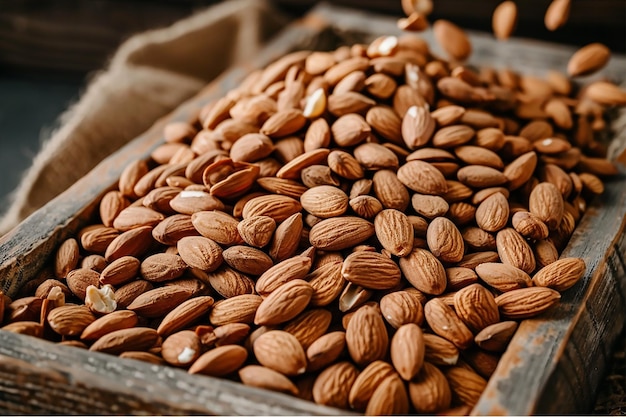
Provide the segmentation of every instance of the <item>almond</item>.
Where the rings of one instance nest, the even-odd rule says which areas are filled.
[[[148,291],[153,289],[153,284],[147,281],[143,280],[136,280],[128,283],[118,288],[115,292],[115,300],[119,308],[125,308],[136,298],[141,294]]]
[[[99,338],[90,348],[91,351],[95,351],[117,355],[125,351],[137,351],[148,350],[157,342],[158,336],[156,330],[150,328],[140,327],[135,327],[131,328],[123,329],[113,331]]]
[[[391,360],[396,370],[403,380],[409,381],[413,379],[420,370],[424,362],[425,348],[422,331],[418,325],[413,323],[409,323],[403,325],[398,328],[391,341],[390,350]]]
[[[532,281],[529,275],[524,271],[512,265],[501,263],[486,262],[476,266],[475,271],[485,283],[499,291],[505,292],[520,288],[524,288],[532,286]]]
[[[81,300],[85,299],[87,287],[91,285],[98,287],[99,283],[100,274],[95,271],[88,269],[81,268],[79,269],[74,269],[67,274],[66,282],[68,287],[73,294]]]
[[[135,327],[138,322],[138,318],[135,312],[125,310],[119,310],[105,315],[93,321],[86,327],[85,327],[80,336],[81,340],[96,340],[105,335],[113,331]]]
[[[305,309],[311,298],[313,290],[309,283],[300,279],[294,279],[282,285],[268,295],[258,307],[254,319],[254,323],[258,325],[271,325],[283,323],[295,317]]]
[[[276,371],[259,365],[249,365],[239,369],[238,374],[243,384],[246,385],[290,394],[294,395],[298,395],[298,389],[287,377]]]
[[[292,376],[298,375],[304,373],[306,369],[307,360],[302,346],[294,336],[286,331],[276,330],[272,330],[263,334],[256,339],[253,344],[254,354],[261,365],[277,371],[285,375]]]
[[[514,31],[517,21],[517,5],[512,1],[503,1],[495,9],[492,16],[492,26],[494,34],[497,39],[504,40],[508,39]]]
[[[180,257],[188,266],[209,272],[213,271],[221,265],[223,259],[222,254],[222,249],[214,240],[201,236],[188,236],[180,239],[177,243],[177,247]]]
[[[127,282],[137,277],[137,276],[141,262],[137,258],[130,256],[125,256],[115,260],[105,267],[100,274],[99,280],[102,285],[108,284],[116,286]]]
[[[397,177],[404,185],[412,190],[422,194],[435,195],[441,195],[447,191],[447,186],[445,178],[441,172],[428,163],[423,161],[413,160],[406,163],[399,168],[397,172]]]
[[[380,202],[385,209],[395,209],[403,212],[408,206],[410,199],[408,191],[404,185],[392,170],[380,170],[374,174],[372,181],[375,196]]]
[[[307,363],[308,361],[307,371],[315,371],[326,367],[337,360],[344,351],[346,346],[345,337],[345,332],[336,331],[334,332],[328,333],[320,337],[310,344],[306,351]]]
[[[247,359],[248,355],[247,351],[244,347],[237,345],[226,345],[217,347],[210,350],[201,355],[191,366],[188,372],[191,374],[201,374],[211,376],[220,377],[228,375],[236,371],[241,368]]]
[[[349,322],[346,331],[346,341],[349,353],[354,362],[361,366],[366,365],[376,360],[383,359],[387,352],[389,341],[388,335],[381,314],[376,308],[368,306],[364,306],[359,308]]]
[[[207,315],[214,302],[213,298],[209,296],[199,296],[185,301],[167,313],[159,325],[157,331],[160,336],[167,336],[172,333],[181,330],[201,317],[206,314]]]
[[[230,323],[244,323],[249,324],[253,322],[257,310],[262,301],[260,296],[252,294],[244,294],[221,300],[216,302],[210,312],[209,320],[213,326],[218,326]]]
[[[342,275],[342,262],[338,260],[323,265],[317,268],[307,275],[305,279],[307,280],[313,289],[313,294],[309,305],[319,307],[326,306],[334,301],[341,293],[345,285],[345,281]]]
[[[333,139],[338,146],[345,147],[355,146],[364,141],[371,134],[371,127],[361,115],[354,113],[350,113],[340,117],[334,122],[330,128]]]
[[[523,319],[535,316],[544,312],[559,302],[560,294],[556,291],[546,287],[531,287],[513,290],[505,293],[494,298],[502,316],[512,319]]]
[[[112,240],[106,249],[105,255],[104,255],[107,261],[111,262],[124,256],[133,256],[138,258],[145,254],[152,245],[154,241],[152,237],[152,226],[142,226],[127,231],[121,234]]]
[[[348,281],[368,289],[388,289],[393,288],[399,284],[401,276],[401,272],[396,263],[384,255],[379,253],[366,251],[357,251],[348,256],[343,263],[341,271],[343,278]]]
[[[456,292],[454,299],[454,306],[457,314],[472,331],[477,332],[490,325],[497,323],[500,319],[498,309],[493,295],[486,288],[479,284],[472,284]]]
[[[400,268],[406,279],[416,288],[423,293],[436,295],[442,294],[445,289],[447,284],[445,271],[443,266],[439,260],[429,251],[424,249],[414,248],[412,252],[406,257],[400,258],[399,263]]]
[[[305,277],[311,268],[311,258],[304,256],[296,256],[278,263],[267,270],[257,279],[255,286],[256,292],[263,296],[267,296],[282,285],[295,279],[301,279]]]
[[[65,305],[54,309],[49,313],[47,318],[48,324],[52,330],[61,335],[66,336],[79,336],[84,330],[84,329],[96,320],[95,316],[88,309],[83,306],[69,305]]]
[[[245,274],[255,275],[259,275],[263,273],[273,266],[273,262],[271,258],[261,250],[247,246],[237,245],[224,250],[222,254],[224,260],[229,266],[238,271]]]
[[[316,340],[326,333],[331,323],[332,315],[328,310],[322,309],[311,309],[302,313],[287,323],[282,329],[295,337],[305,350]]]
[[[68,238],[59,247],[56,253],[54,263],[54,270],[56,278],[65,278],[70,271],[74,269],[78,265],[79,257],[80,256],[78,242],[73,238]]]
[[[344,408],[348,408],[350,390],[359,373],[356,367],[349,362],[345,361],[330,366],[321,372],[316,379],[313,386],[313,399],[317,404],[334,407]]]
[[[453,343],[446,339],[435,334],[426,333],[424,334],[425,352],[425,363],[431,363],[435,365],[443,365],[441,366],[455,365],[459,358],[459,350]]]
[[[439,19],[433,23],[433,33],[438,44],[455,60],[462,61],[468,58],[472,51],[472,47],[470,42],[463,30],[452,22],[443,19]]]
[[[199,234],[192,224],[190,215],[182,214],[175,214],[165,218],[165,219],[155,226],[152,232],[153,239],[164,245],[176,245],[179,240],[188,236],[198,236]]]
[[[201,235],[212,240],[217,243],[223,245],[230,245],[244,243],[238,231],[238,220],[226,213],[219,211],[200,211],[195,213],[191,217],[192,223]]]
[[[476,344],[483,349],[494,352],[503,352],[512,338],[518,326],[518,323],[514,321],[504,321],[495,323],[482,329],[475,337]]]
[[[237,226],[237,228],[242,239],[249,245],[260,248],[265,246],[269,243],[276,228],[276,221],[272,218],[268,216],[252,216],[248,218],[241,220]]]
[[[160,282],[172,280],[181,277],[187,268],[187,264],[177,255],[165,253],[157,253],[146,258],[141,262],[140,269],[141,276],[146,280],[152,282]]]
[[[349,393],[349,403],[351,407],[360,412],[364,412],[374,392],[383,380],[395,374],[393,367],[389,363],[379,360],[368,364],[357,377],[352,386]]]
[[[584,260],[580,258],[562,258],[540,269],[533,277],[532,281],[536,286],[548,287],[561,292],[570,288],[580,280],[586,271],[586,266]]]
[[[506,228],[499,231],[496,236],[497,252],[502,262],[520,269],[528,274],[533,272],[536,266],[535,258],[531,248],[524,238],[513,228]]]
[[[253,198],[246,203],[242,213],[244,220],[254,216],[267,216],[271,218],[276,222],[281,222],[302,209],[302,207],[299,202],[290,197],[277,195],[266,195]]]
[[[409,401],[407,392],[403,382],[397,375],[392,375],[383,380],[372,395],[365,411],[365,415],[393,415],[397,414],[402,415],[407,414],[409,409]]]
[[[454,223],[446,217],[437,217],[429,224],[426,237],[429,248],[433,255],[444,262],[457,262],[462,259],[465,251],[463,238],[460,232]]]
[[[452,397],[450,387],[444,374],[435,366],[430,363],[425,362],[417,375],[408,385],[409,396],[413,406],[418,413],[429,414],[434,414],[450,408]]]
[[[564,206],[563,198],[557,187],[551,183],[547,182],[543,182],[536,186],[531,193],[529,199],[529,211],[535,215],[547,225],[550,230],[555,230],[560,223],[563,216]]]
[[[400,257],[408,255],[411,251],[413,246],[413,238],[414,232],[407,216],[399,210],[391,209],[385,209],[376,215],[374,224],[376,236],[382,246],[392,254]]]
[[[460,349],[465,349],[471,346],[473,342],[473,336],[471,332],[451,307],[447,306],[440,298],[433,298],[426,303],[424,307],[424,312],[426,321],[434,333],[452,342]]]
[[[342,216],[323,220],[312,227],[309,236],[310,241],[312,245],[319,249],[326,250],[342,250],[359,244],[371,237],[375,232],[374,225],[367,221],[357,217],[349,216]]]
[[[308,189],[300,198],[303,209],[319,218],[327,218],[339,216],[345,213],[348,207],[348,196],[339,188],[328,185],[322,185]]]
[[[454,397],[460,402],[471,407],[475,405],[478,401],[487,384],[487,381],[475,372],[466,367],[458,366],[454,366],[445,370],[445,376],[448,381]]]
[[[173,286],[165,286],[146,291],[135,298],[127,307],[127,309],[133,311],[139,315],[150,318],[163,316],[181,303],[189,298],[191,294],[189,290]]]
[[[244,274],[234,270],[227,266],[223,266],[214,272],[207,274],[207,279],[213,289],[224,298],[230,298],[246,294],[254,294],[254,281]]]
[[[163,342],[161,348],[161,355],[168,364],[179,367],[186,367],[195,362],[201,353],[201,347],[200,340],[196,333],[190,330],[182,330],[168,336]]]

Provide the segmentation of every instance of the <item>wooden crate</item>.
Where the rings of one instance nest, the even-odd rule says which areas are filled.
[[[623,174],[606,184],[605,194],[589,207],[563,255],[581,257],[586,261],[588,269],[583,279],[563,296],[560,305],[538,318],[522,322],[473,413],[520,415],[535,413],[584,413],[590,410],[614,341],[624,325],[626,250],[626,178]],[[190,375],[180,370],[57,345],[42,340],[0,331],[0,413],[56,414],[285,414],[336,415],[349,413],[280,394],[248,387],[226,380]],[[166,122],[191,119],[199,106],[221,96],[236,85],[250,69],[264,66],[280,56],[295,49],[331,49],[343,44],[368,41],[381,34],[400,34],[393,19],[322,4],[301,21],[288,27],[247,66],[232,69],[170,115],[159,121],[147,132],[104,161],[64,193],[28,218],[0,240],[0,289],[12,296],[43,267],[62,241],[73,235],[93,217],[99,199],[115,185],[124,167],[134,159],[147,159],[151,151],[163,142],[162,129]],[[474,47],[473,63],[512,67],[526,72],[540,73],[550,68],[563,70],[572,50],[561,46],[517,40],[497,44],[488,34],[471,33]],[[626,58],[614,56],[603,74],[618,79],[626,74]],[[622,122],[622,131],[617,132],[616,139],[623,139],[626,131]],[[432,35],[429,31],[424,36],[432,42]]]

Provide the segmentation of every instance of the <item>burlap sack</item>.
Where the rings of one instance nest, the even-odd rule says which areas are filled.
[[[287,19],[276,12],[266,1],[252,0],[234,0],[212,6],[168,27],[135,35],[126,41],[113,56],[108,67],[95,76],[78,102],[70,107],[60,118],[59,127],[49,138],[45,138],[42,148],[11,197],[11,203],[0,223],[0,235],[4,234],[33,212],[58,195],[110,154],[151,126],[158,118],[166,114],[199,91],[204,85],[230,66],[253,56],[261,44],[283,27]]]

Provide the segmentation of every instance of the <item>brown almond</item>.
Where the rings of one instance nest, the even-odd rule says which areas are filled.
[[[335,331],[321,336],[310,344],[306,351],[307,363],[308,361],[307,371],[314,371],[322,369],[326,367],[337,360],[344,351],[346,346],[345,339],[345,332],[339,331]]]
[[[312,393],[315,403],[326,406],[342,408],[348,408],[350,389],[359,374],[358,370],[351,362],[343,361],[330,366],[321,372],[315,380]]]
[[[54,273],[57,278],[65,278],[70,271],[76,268],[80,257],[78,242],[73,238],[68,238],[59,247],[55,255],[54,264]]]
[[[529,198],[529,211],[536,216],[547,225],[550,230],[555,230],[559,225],[563,217],[564,209],[564,205],[563,198],[560,191],[554,184],[547,182],[542,182],[535,187],[532,191]]]
[[[509,38],[515,29],[517,22],[517,7],[514,1],[503,1],[495,9],[492,16],[492,27],[495,37],[500,40],[505,40]]]
[[[310,273],[305,278],[309,283],[313,289],[313,294],[311,298],[310,305],[319,307],[326,306],[334,301],[341,293],[346,283],[341,273],[342,265],[342,260],[337,260],[318,267]]]
[[[392,254],[400,257],[408,255],[411,251],[413,247],[413,236],[414,234],[413,227],[405,214],[398,210],[392,209],[386,209],[377,214],[374,222],[375,232],[378,239],[383,248],[387,250]]]
[[[109,263],[124,256],[133,256],[138,258],[145,254],[152,245],[154,241],[152,237],[152,226],[142,226],[127,231],[121,234],[111,241],[107,248],[104,256]]]
[[[207,280],[213,289],[224,298],[230,298],[245,294],[254,294],[254,281],[246,275],[235,270],[227,266],[223,266],[217,270],[207,274]]]
[[[191,366],[188,371],[191,374],[200,374],[218,377],[222,377],[233,373],[242,367],[248,357],[248,352],[244,347],[237,345],[226,345],[213,348],[200,356]]]
[[[512,338],[518,326],[518,323],[514,321],[500,321],[502,322],[495,323],[482,329],[475,337],[476,344],[483,349],[493,352],[503,352]]]
[[[312,262],[310,257],[305,256],[298,256],[289,258],[276,264],[264,272],[257,280],[255,284],[255,289],[257,293],[263,296],[267,296],[282,285],[295,279],[302,279],[307,275],[311,267]]]
[[[374,235],[375,229],[372,223],[360,218],[351,216],[342,216],[323,220],[312,227],[309,236],[310,243],[318,249],[327,250],[342,250],[360,244]]]
[[[451,307],[447,305],[440,298],[433,298],[426,303],[424,307],[424,312],[426,321],[434,333],[450,341],[460,349],[467,349],[473,342],[473,336],[471,332]]]
[[[152,282],[160,282],[172,280],[181,277],[187,268],[187,264],[178,255],[166,253],[157,253],[146,258],[141,262],[140,269],[141,276],[146,280]]]
[[[91,351],[97,351],[116,355],[126,351],[137,351],[146,350],[152,347],[157,341],[158,335],[154,329],[142,327],[130,328],[117,330],[100,337],[90,348]]]
[[[165,316],[157,329],[158,334],[164,337],[181,330],[199,318],[206,314],[207,315],[214,302],[213,298],[209,296],[200,296],[185,301],[176,307]]]
[[[309,283],[300,279],[294,279],[282,285],[268,295],[259,306],[254,317],[254,323],[258,325],[271,325],[284,323],[295,317],[303,311],[307,306],[313,293],[313,290]]]
[[[540,269],[533,277],[532,281],[535,285],[554,289],[561,292],[570,288],[580,280],[586,271],[586,266],[584,260],[580,258],[562,258]]]
[[[388,363],[381,360],[377,360],[366,366],[353,383],[349,393],[349,403],[351,407],[357,411],[364,412],[370,399],[375,391],[382,381],[395,374],[393,367]]]
[[[224,250],[222,254],[225,262],[232,268],[244,274],[256,275],[260,275],[273,266],[273,261],[266,253],[258,249],[247,246],[237,245]]]
[[[438,44],[455,60],[462,61],[468,58],[472,51],[472,46],[464,31],[459,27],[448,20],[440,19],[433,23],[433,33]]]
[[[409,381],[415,377],[421,369],[424,361],[425,348],[422,330],[416,323],[409,323],[398,327],[391,341],[390,350],[391,360],[396,370],[402,379]]]
[[[348,207],[348,196],[340,189],[336,187],[328,185],[323,185],[311,188],[301,195],[300,200],[303,209],[319,218],[325,218],[336,217],[344,214]]]
[[[494,297],[489,290],[479,284],[472,284],[456,292],[454,299],[454,305],[456,313],[473,332],[477,332],[490,325],[499,322],[500,319],[498,309]]]
[[[249,324],[253,323],[256,312],[263,299],[260,296],[253,294],[244,294],[221,300],[216,302],[210,312],[209,319],[212,325],[219,326],[230,323],[244,323]]]
[[[444,262],[457,262],[462,259],[465,251],[464,242],[461,233],[452,221],[445,217],[437,217],[429,224],[426,237],[429,249],[437,258]]]
[[[306,356],[302,346],[296,338],[291,334],[285,331],[279,330],[271,330],[261,335],[254,341],[253,346],[255,356],[261,365],[277,371],[285,375],[292,376],[298,375],[305,372],[307,363]]]
[[[376,308],[368,306],[363,306],[356,311],[348,324],[346,331],[346,341],[349,353],[354,362],[362,366],[366,365],[376,360],[383,359],[387,352],[389,340],[386,328],[382,317],[380,311]]]
[[[105,315],[92,322],[87,327],[86,326],[79,337],[83,340],[96,340],[105,335],[114,331],[124,329],[135,327],[138,322],[138,318],[135,312],[124,310],[119,310]]]
[[[343,263],[341,271],[342,275],[345,280],[368,289],[380,290],[394,288],[400,283],[401,275],[400,269],[395,262],[384,255],[376,252],[362,251],[356,251],[347,256]]]
[[[238,370],[238,374],[243,384],[246,385],[290,394],[293,395],[298,395],[298,388],[285,376],[280,373],[269,368],[257,365],[248,365]]]
[[[365,411],[365,415],[403,415],[408,413],[409,409],[409,401],[407,392],[403,381],[396,375],[392,375],[381,382],[372,395]]]
[[[428,294],[438,295],[443,293],[447,284],[445,271],[443,266],[439,260],[429,251],[424,249],[414,248],[412,252],[406,257],[400,258],[399,263],[400,268],[409,283],[422,292]]]
[[[550,288],[537,286],[512,290],[496,297],[495,300],[502,316],[515,320],[533,317],[542,313],[558,303],[561,296],[558,292]]]
[[[48,314],[47,321],[51,329],[62,336],[77,336],[81,334],[85,328],[95,321],[96,317],[85,306],[69,305],[64,305],[54,309]]]
[[[450,408],[452,397],[450,387],[444,374],[435,366],[425,361],[421,370],[413,380],[408,384],[409,397],[413,406],[418,413],[429,414],[434,414]]]
[[[401,183],[412,190],[422,194],[435,195],[441,195],[447,191],[447,186],[445,178],[442,173],[430,164],[426,162],[415,160],[407,162],[398,169],[397,176]]]
[[[189,298],[191,294],[189,290],[173,286],[164,286],[147,291],[136,297],[127,307],[127,309],[133,311],[141,316],[151,318],[163,316],[180,304]]]
[[[525,239],[513,228],[506,228],[499,231],[496,236],[497,251],[500,258],[503,263],[516,267],[527,273],[532,273],[536,266],[535,258],[531,248]]]

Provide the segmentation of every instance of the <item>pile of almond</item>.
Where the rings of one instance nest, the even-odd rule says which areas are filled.
[[[521,320],[539,315],[559,302],[560,293],[575,285],[586,271],[583,259],[559,257],[586,208],[588,199],[603,192],[603,179],[617,173],[595,136],[605,128],[607,107],[626,104],[626,92],[606,80],[580,88],[562,73],[551,72],[542,78],[520,74],[510,69],[476,68],[463,64],[472,44],[458,28],[441,21],[435,28],[453,59],[448,61],[432,54],[427,43],[417,36],[385,37],[328,52],[297,51],[248,76],[236,90],[198,110],[196,121],[170,123],[163,132],[165,143],[155,149],[149,161],[139,160],[125,169],[117,188],[103,196],[96,220],[60,246],[51,265],[24,287],[20,299],[0,298],[4,329],[90,350],[184,369],[191,373],[222,377],[308,399],[320,404],[374,414],[467,412],[477,401]]]

